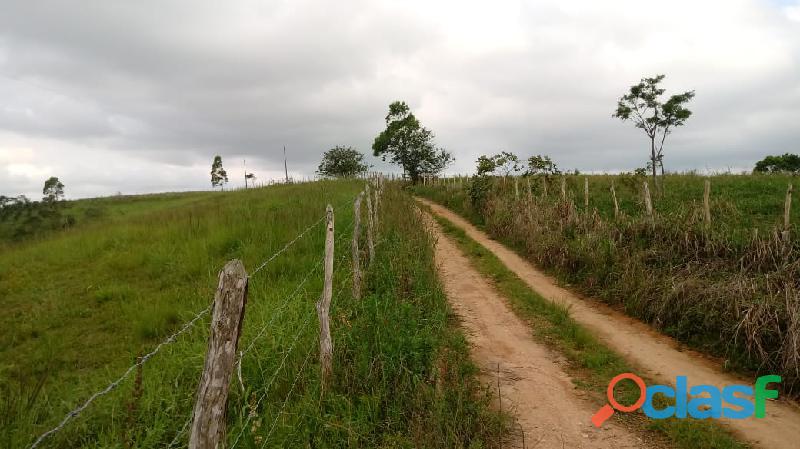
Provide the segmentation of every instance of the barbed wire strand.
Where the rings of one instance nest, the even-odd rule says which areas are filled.
[[[307,353],[303,363],[290,388],[290,389],[285,398],[278,413],[276,415],[271,426],[270,430],[264,440],[264,442],[261,447],[263,449],[266,445],[273,432],[276,427],[278,420],[282,414],[295,387],[299,378],[304,371],[307,364],[310,356],[313,352],[314,346],[312,345]]]
[[[253,276],[263,269],[267,264],[283,253],[295,243],[312,229],[321,223],[327,217],[324,215],[315,222],[310,225],[282,248],[270,257],[255,269],[249,276]]]
[[[211,304],[201,311],[191,320],[184,324],[182,328],[157,345],[153,350],[140,358],[123,373],[119,378],[112,382],[104,389],[95,393],[91,396],[81,405],[68,413],[58,425],[39,436],[35,442],[29,448],[34,449],[48,437],[54,433],[59,431],[73,418],[77,416],[92,403],[96,399],[109,393],[122,383],[136,368],[142,365],[148,360],[160,351],[162,347],[175,341],[177,337],[185,332],[194,325],[194,323],[211,310]]]

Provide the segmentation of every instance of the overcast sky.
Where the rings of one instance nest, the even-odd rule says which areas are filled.
[[[304,1],[16,1],[0,0],[0,194],[40,197],[44,179],[56,175],[66,184],[68,197],[210,188],[209,171],[214,154],[220,154],[234,186],[243,184],[242,162],[261,180],[282,177],[282,145],[287,147],[290,174],[312,176],[323,151],[337,144],[356,146],[380,169],[389,169],[371,157],[371,145],[392,100],[405,100],[425,126],[435,131],[437,142],[457,158],[449,172],[472,172],[477,155],[507,150],[523,156],[548,153],[561,167],[592,171],[628,170],[645,165],[648,144],[642,132],[611,117],[617,98],[642,77],[665,73],[667,93],[696,89],[692,119],[669,138],[665,150],[666,169],[743,169],[767,154],[800,151],[800,0],[542,1]]]

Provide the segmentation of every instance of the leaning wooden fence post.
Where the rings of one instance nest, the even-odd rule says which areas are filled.
[[[614,218],[618,220],[619,214],[619,209],[618,202],[615,190],[614,182],[613,179],[611,185],[610,189],[612,197],[614,209]]]
[[[238,341],[244,315],[247,298],[248,276],[241,260],[232,260],[226,264],[219,274],[219,282],[214,301],[208,348],[204,368],[197,392],[189,443],[189,449],[215,449],[224,445],[226,432],[226,415],[228,392],[236,358]]]
[[[654,224],[653,217],[653,208],[648,183],[645,181],[643,185],[644,193],[644,198],[646,210],[647,215],[652,224]]]
[[[787,189],[785,201],[784,214],[784,224],[783,239],[788,242],[790,237],[790,217],[792,198],[793,188],[792,184],[789,184]]]
[[[326,210],[326,222],[327,220],[325,243],[324,276],[324,285],[322,295],[320,299],[316,304],[316,308],[320,325],[320,357],[322,388],[323,386],[323,391],[332,372],[332,353],[333,349],[330,330],[329,312],[332,296],[332,290],[334,251],[334,213],[331,205],[327,205]]]
[[[354,222],[352,248],[353,268],[353,297],[358,300],[361,296],[361,282],[360,259],[359,243],[360,231],[360,208],[363,195],[363,191],[357,195],[357,196],[354,202]]]
[[[710,180],[706,179],[704,183],[704,221],[706,226],[710,226],[711,222],[710,201]]]
[[[368,184],[365,189],[366,198],[367,202],[367,213],[368,217],[367,228],[367,240],[369,256],[369,264],[371,265],[374,259],[374,230],[373,209],[370,190]]]

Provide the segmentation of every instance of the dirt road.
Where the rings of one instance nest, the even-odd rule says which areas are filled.
[[[529,327],[513,313],[504,300],[487,281],[471,265],[468,259],[449,238],[443,235],[435,221],[429,218],[429,225],[437,237],[436,259],[448,298],[466,330],[473,359],[480,365],[483,381],[495,386],[499,378],[503,410],[513,410],[524,432],[526,447],[547,448],[639,448],[648,446],[640,437],[612,423],[599,429],[593,427],[589,419],[597,407],[579,398],[570,378],[557,363],[558,356],[532,339]]]
[[[558,286],[556,281],[535,268],[531,264],[503,245],[492,239],[455,213],[437,204],[424,199],[417,199],[427,205],[437,214],[444,217],[465,231],[467,235],[488,249],[534,290],[547,299],[569,305],[574,319],[591,331],[608,346],[623,356],[634,366],[640,368],[640,373],[666,384],[673,384],[677,375],[687,375],[689,385],[708,384],[721,387],[733,384],[752,384],[754,380],[740,378],[723,372],[719,364],[695,352],[681,348],[674,340],[656,332],[648,326],[596,302],[588,300]],[[766,419],[723,420],[740,438],[758,447],[774,449],[795,449],[800,447],[800,411],[796,404],[782,400],[768,401]]]

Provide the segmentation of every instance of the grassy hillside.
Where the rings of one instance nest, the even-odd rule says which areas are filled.
[[[643,180],[624,176],[588,176],[590,189],[589,212],[585,211],[583,200],[584,176],[567,176],[567,201],[561,200],[560,177],[549,181],[546,196],[541,178],[531,180],[532,195],[528,197],[528,179],[520,178],[518,198],[512,180],[489,179],[481,191],[473,181],[462,186],[444,185],[415,187],[415,192],[453,208],[565,282],[630,314],[695,347],[726,358],[726,366],[748,371],[782,374],[785,391],[796,394],[800,385],[800,354],[795,343],[800,336],[800,283],[800,225],[800,212],[795,192],[791,241],[783,241],[776,231],[782,230],[786,185],[796,180],[783,176],[711,176],[713,222],[707,228],[703,221],[703,178],[692,175],[671,175],[666,178],[664,196],[654,196],[655,219],[651,222],[645,215],[639,187]],[[613,179],[623,214],[615,220],[610,192]]]
[[[448,309],[434,272],[431,243],[405,198],[387,192],[382,211],[380,241],[375,262],[366,274],[364,300],[356,302],[350,297],[350,242],[352,226],[352,199],[363,186],[357,182],[323,182],[234,192],[110,199],[105,217],[8,248],[0,256],[0,300],[5,312],[0,319],[0,447],[22,447],[59,422],[70,410],[124,372],[141,353],[147,352],[211,303],[218,271],[228,259],[241,258],[250,272],[323,215],[326,202],[335,205],[337,256],[332,321],[335,352],[333,384],[321,397],[318,375],[315,303],[321,290],[322,225],[314,228],[252,277],[240,350],[249,350],[242,359],[241,382],[234,380],[228,411],[229,443],[242,447],[283,447],[305,445],[317,447],[451,447],[496,440],[501,421],[488,411],[472,374],[463,339],[448,326]],[[208,315],[166,347],[107,396],[101,397],[42,447],[181,447],[205,353]]]

